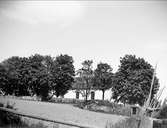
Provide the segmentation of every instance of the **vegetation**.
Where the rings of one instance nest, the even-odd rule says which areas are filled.
[[[14,114],[8,112],[2,111],[0,109],[0,116],[1,114],[0,121],[0,127],[4,126],[13,125],[17,125],[21,124],[21,118],[18,116]],[[14,106],[9,104],[8,102],[6,106],[4,104],[0,103],[1,108],[2,107],[5,107],[10,109],[14,109]]]
[[[133,117],[135,116],[131,117],[128,117],[123,120],[120,121],[115,124],[109,123],[106,124],[106,128],[149,128],[153,127],[152,125],[152,121],[147,116],[141,115],[143,116]]]
[[[76,84],[80,85],[79,86],[75,86],[79,88],[76,88],[78,92],[79,91],[85,98],[86,103],[88,98],[88,97],[90,93],[91,87],[92,89],[93,81],[93,72],[92,65],[93,61],[91,60],[85,60],[82,64],[82,68],[77,71],[77,74],[78,76],[76,80]]]
[[[34,55],[27,58],[23,57],[12,57],[4,61],[0,64],[0,88],[5,94],[5,95],[26,96],[35,95],[40,96],[43,100],[47,100],[50,92],[51,92],[57,96],[64,95],[71,87],[73,80],[74,82],[73,76],[74,78],[74,71],[73,60],[71,56],[65,55],[61,55],[56,57],[55,59],[49,56],[44,56],[37,54]]]
[[[131,117],[129,118],[125,118],[127,119],[122,120],[115,124],[109,123],[106,125],[106,128],[139,128],[139,120],[135,119],[137,118]]]
[[[74,81],[75,70],[74,67],[73,62],[73,58],[71,56],[65,55],[60,55],[59,57],[58,55],[54,61],[53,67],[52,68],[51,73],[53,76],[53,83],[52,90],[57,97],[62,96],[64,96],[67,92],[68,90],[72,88],[72,84]]]
[[[89,100],[88,99],[87,104],[84,104],[86,103],[81,101],[76,103],[78,104],[74,106],[84,109],[82,108],[84,108],[86,105],[88,110],[98,112],[110,114],[120,115],[127,116],[131,116],[131,107],[128,105],[125,106],[121,104],[111,102],[103,100]]]
[[[87,102],[91,89],[102,90],[102,98],[104,101],[105,90],[112,88],[112,97],[116,102],[120,102],[128,104],[136,104],[143,105],[145,101],[149,94],[152,79],[154,70],[152,66],[142,58],[138,58],[134,55],[126,55],[120,59],[120,65],[116,73],[112,73],[112,69],[110,65],[102,62],[98,64],[96,69],[94,71],[92,66],[93,62],[92,60],[85,60],[82,64],[81,69],[77,70],[75,78],[75,71],[73,63],[74,62],[72,57],[68,55],[60,55],[56,57],[46,56],[36,54],[29,57],[21,57],[15,56],[7,59],[0,63],[0,91],[6,95],[25,96],[31,96],[35,95],[39,96],[43,100],[49,100],[53,95],[60,96],[64,96],[68,91],[70,89],[74,88],[78,91],[84,96]],[[151,99],[153,99],[155,95],[159,88],[158,78],[155,76],[153,89]]]
[[[152,113],[154,114],[153,117],[159,119],[167,119],[167,104],[163,104],[165,105],[162,105],[161,109],[157,112]]]
[[[113,94],[112,98],[117,102],[119,102],[131,104],[136,104],[143,105],[147,97],[148,97],[151,86],[151,83],[153,75],[154,70],[151,65],[142,58],[138,58],[134,55],[125,55],[120,61],[120,65],[118,70],[115,74],[114,83],[114,85],[112,89]],[[155,77],[153,86],[152,99],[157,92],[159,88],[159,84],[158,79],[155,75]]]
[[[0,109],[0,127],[3,128],[45,128],[49,127],[43,124],[45,123],[40,122],[36,123],[32,123],[27,119],[25,120],[21,119],[21,117],[9,112],[1,111]],[[14,104],[10,104],[8,101],[6,105],[5,105],[1,103],[0,102],[0,107],[4,107],[10,109],[15,109],[14,106]],[[58,125],[54,125],[54,127],[52,128],[58,128]]]
[[[51,69],[52,64],[53,66],[53,61],[51,57],[47,56],[44,56],[36,54],[33,56],[31,56],[28,58],[29,62],[29,70],[25,70],[28,71],[27,77],[29,78],[27,80],[26,78],[29,88],[29,89],[31,93],[31,95],[35,95],[36,93],[36,95],[41,97],[43,99],[41,100],[46,100],[48,96],[48,94],[51,89],[51,84],[52,84],[50,71]]]
[[[97,67],[94,72],[94,86],[98,89],[102,91],[102,100],[104,100],[105,91],[108,89],[110,89],[112,87],[113,75],[111,66],[106,63],[99,63],[97,66]]]
[[[40,122],[33,124],[28,124],[25,122],[21,122],[23,123],[19,126],[12,126],[12,128],[47,128],[49,127],[45,125],[41,122]],[[55,127],[53,128],[57,128],[59,127]],[[11,126],[9,127],[11,128]]]

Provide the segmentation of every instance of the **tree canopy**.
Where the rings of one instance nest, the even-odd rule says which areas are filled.
[[[92,70],[93,66],[92,68],[93,61],[91,60],[85,60],[82,64],[82,68],[77,71],[77,77],[75,82],[76,82],[75,84],[79,85],[75,87],[78,87],[76,88],[78,92],[79,91],[85,98],[86,103],[87,101],[87,99],[90,93],[91,87],[92,89],[93,81],[93,68]]]
[[[70,89],[74,78],[73,78],[75,73],[74,72],[73,60],[71,56],[66,55],[62,55],[58,56],[54,59],[53,57],[49,56],[45,56],[37,54],[36,54],[29,57],[19,57],[15,56],[7,59],[0,64],[0,89],[6,94],[20,96],[35,95],[39,96],[43,99],[41,100],[46,100],[50,92],[55,92],[56,96],[64,95]]]
[[[60,96],[64,96],[67,92],[68,90],[72,88],[72,84],[74,81],[75,71],[73,63],[73,58],[71,56],[65,55],[60,55],[59,57],[58,55],[54,61],[54,64],[53,64],[51,72],[53,76],[53,80],[54,86],[53,84],[52,89],[54,93],[54,95],[55,93],[57,97]]]
[[[3,83],[3,85],[2,89],[5,93],[6,94],[14,94],[18,96],[23,95],[27,95],[29,94],[28,89],[27,82],[26,84],[27,80],[27,75],[26,75],[28,71],[27,66],[27,59],[25,58],[18,57],[14,56],[16,57],[12,57],[6,60],[1,63],[1,68],[2,66],[4,70],[3,71],[5,72],[0,72],[4,74],[6,79],[5,78],[5,83]]]
[[[151,83],[153,76],[154,70],[151,64],[150,64],[142,58],[138,58],[134,55],[126,55],[120,59],[120,64],[118,69],[116,73],[112,73],[112,67],[106,63],[99,63],[94,71],[92,66],[93,62],[92,60],[87,60],[83,61],[82,66],[79,70],[76,71],[76,77],[75,74],[75,69],[73,64],[74,62],[72,57],[66,54],[62,55],[62,54],[55,57],[48,56],[44,56],[39,54],[36,54],[29,57],[22,57],[14,56],[7,59],[0,63],[0,91],[3,91],[5,95],[27,96],[27,95],[31,96],[35,95],[40,96],[43,100],[47,100],[51,93],[52,94],[58,97],[63,96],[67,93],[69,89],[75,88],[76,90],[81,92],[84,95],[86,102],[91,90],[92,89],[101,90],[103,93],[102,99],[104,99],[104,95],[106,90],[112,88],[112,98],[117,102],[132,104],[136,104],[143,105],[150,92]],[[153,98],[159,88],[159,81],[155,74],[155,76],[151,98]]]
[[[111,66],[106,63],[99,63],[97,66],[97,67],[94,72],[94,86],[98,89],[102,91],[102,100],[104,100],[104,94],[106,90],[111,88],[112,87],[113,75]]]
[[[36,54],[34,55],[29,57],[29,66],[30,64],[29,73],[29,87],[31,91],[31,92],[34,96],[35,93],[36,95],[41,97],[43,99],[41,100],[46,100],[51,89],[52,82],[51,79],[50,68],[49,68],[51,64],[52,62],[53,64],[53,59],[51,57],[39,55],[40,54]]]
[[[143,105],[146,98],[148,98],[149,93],[154,70],[152,66],[142,58],[138,58],[134,55],[125,55],[124,57],[120,59],[120,64],[118,70],[115,74],[114,81],[114,86],[112,89],[113,94],[112,98],[116,101],[119,102],[119,101],[124,103],[135,104]],[[152,92],[152,96],[153,98],[159,88],[159,84],[158,79],[155,75],[153,90]]]

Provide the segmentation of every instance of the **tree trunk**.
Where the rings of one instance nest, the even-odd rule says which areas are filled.
[[[85,102],[87,106],[88,93],[88,83],[89,85],[88,80],[86,80],[86,101]]]
[[[60,95],[57,91],[56,94],[57,99]]]
[[[85,103],[87,104],[88,95],[87,90],[86,88],[86,96]]]
[[[104,100],[105,92],[105,90],[102,90],[102,100]]]

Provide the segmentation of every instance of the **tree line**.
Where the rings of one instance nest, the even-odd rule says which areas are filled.
[[[47,100],[49,93],[52,93],[53,95],[60,96],[64,95],[69,90],[74,79],[75,72],[74,71],[73,59],[71,56],[65,55],[61,55],[54,58],[50,56],[44,56],[37,54],[36,54],[29,57],[12,57],[8,59],[3,61],[0,65],[0,87],[3,92],[7,95],[26,96],[24,95],[30,96],[35,95],[40,96],[43,100]]]
[[[117,71],[114,74],[112,68],[109,64],[100,62],[94,70],[92,65],[94,61],[90,60],[84,60],[80,69],[75,71],[74,64],[73,66],[74,61],[72,57],[66,54],[62,55],[62,54],[55,57],[39,55],[40,54],[36,54],[29,57],[22,57],[14,56],[9,58],[5,60],[0,63],[0,90],[6,95],[27,96],[31,96],[35,95],[39,96],[44,100],[48,100],[54,95],[58,96],[63,96],[71,89],[75,89],[82,94],[85,98],[86,101],[92,89],[103,91],[102,92],[102,99],[104,100],[105,91],[111,88],[112,98],[115,102],[119,102],[131,104],[136,104],[143,105],[145,101],[149,94],[152,79],[154,70],[151,64],[150,64],[142,58],[138,57],[134,55],[126,55],[120,59],[120,64]],[[159,88],[159,82],[157,77],[155,75],[152,97],[153,98]]]

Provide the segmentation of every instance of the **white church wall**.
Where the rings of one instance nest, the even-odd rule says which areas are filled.
[[[72,90],[68,91],[68,93],[64,95],[64,98],[76,98],[76,95],[75,90]],[[101,101],[102,97],[102,91],[97,90],[96,92],[95,90],[95,99],[100,99]],[[106,100],[110,100],[111,96],[111,90],[107,90],[105,91],[105,95],[104,99]],[[84,96],[83,98],[81,94],[79,94],[79,99],[84,99]],[[92,97],[90,96],[87,98],[89,99]]]

